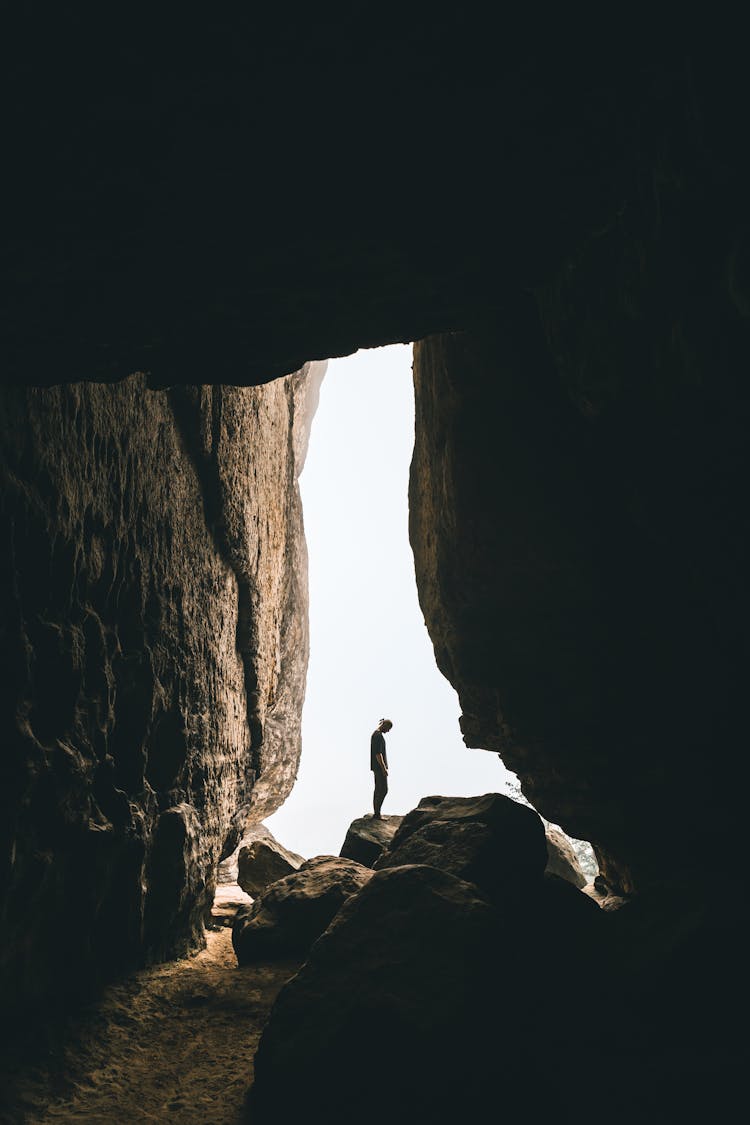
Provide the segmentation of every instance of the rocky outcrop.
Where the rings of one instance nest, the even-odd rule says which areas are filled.
[[[491,907],[474,886],[430,866],[401,866],[376,872],[361,892],[345,903],[296,976],[280,993],[257,1052],[249,1108],[252,1121],[293,1120],[299,1114],[340,1123],[353,1120],[371,1123],[382,1120],[383,1108],[377,1086],[370,1097],[374,1071],[380,1076],[399,1120],[457,1121],[496,1104],[516,1120],[529,1116],[529,1098],[537,1121],[559,1113],[561,1121],[579,1096],[569,1078],[580,1052],[586,1051],[585,1002],[566,1014],[566,1032],[551,1051],[540,1032],[538,1003],[545,992],[554,1012],[570,981],[577,990],[592,943],[581,938],[605,918],[587,898],[559,879],[554,888],[538,875],[539,898],[532,917]],[[574,931],[578,940],[556,955],[558,930]],[[509,1080],[498,1089],[496,1078],[499,1059]]]
[[[344,902],[363,887],[373,872],[354,861],[331,856],[319,856],[304,862],[299,870],[276,881],[247,909],[239,912],[233,928],[232,942],[240,966],[258,961],[305,954],[312,944],[325,930]]]
[[[573,884],[577,888],[581,889],[587,884],[587,879],[569,839],[560,829],[550,825],[545,825],[545,833],[547,842],[548,856],[546,871],[550,874],[558,876]]]
[[[500,751],[543,816],[596,847],[607,887],[657,904],[665,887],[674,926],[661,943],[642,914],[631,939],[669,949],[706,897],[705,919],[721,917],[710,888],[721,855],[729,886],[743,883],[744,767],[750,619],[747,495],[750,417],[750,257],[744,36],[706,33],[705,20],[621,21],[614,36],[564,7],[529,28],[509,17],[500,37],[487,17],[401,10],[398,21],[323,20],[314,6],[298,20],[270,4],[227,23],[223,9],[176,27],[171,13],[126,21],[96,50],[64,7],[11,41],[3,72],[15,85],[4,153],[7,166],[0,353],[3,376],[28,385],[117,380],[144,369],[150,387],[260,381],[297,370],[305,359],[416,338],[417,418],[411,527],[422,607],[440,666],[459,692],[466,741]],[[244,494],[216,485],[214,442],[228,394],[178,391],[149,400],[122,387],[106,424],[97,416],[100,388],[7,398],[3,420],[12,464],[2,499],[13,533],[2,538],[6,675],[3,685],[0,847],[5,975],[43,991],[104,948],[113,963],[172,929],[196,932],[200,879],[182,899],[186,871],[235,846],[245,825],[234,819],[222,844],[207,794],[225,785],[261,816],[295,772],[271,717],[276,617],[244,596],[253,579],[216,513]],[[640,992],[647,1019],[676,1048],[663,1086],[669,1097],[682,1081],[694,1109],[702,986],[725,970],[725,997],[734,997],[728,939],[747,928],[741,919],[716,941],[688,941],[671,994]],[[701,1055],[706,1120],[730,1070]],[[225,706],[226,739],[202,756],[191,749]],[[226,582],[238,604],[202,643]],[[240,636],[241,661],[210,656],[219,635]],[[268,557],[279,524],[248,521]],[[707,1003],[706,1027],[728,1029],[737,1021]],[[245,777],[236,776],[236,741],[253,747]],[[734,1058],[727,1030],[715,1056]],[[605,1108],[624,1105],[621,1082]],[[173,781],[188,758],[190,782]],[[607,1074],[629,1070],[614,1058]]]
[[[368,815],[355,819],[350,825],[340,852],[341,856],[355,861],[367,867],[374,867],[375,863],[392,842],[395,833],[404,818],[397,816],[382,816],[378,819]]]
[[[256,841],[265,840],[275,842],[275,838],[264,823],[247,825],[241,835],[238,824],[234,825],[226,839],[217,871],[217,883],[225,885],[237,885],[239,869],[239,853],[241,849]]]
[[[593,881],[584,885],[581,889],[586,894],[602,909],[606,911],[611,911],[618,910],[628,902],[627,898],[613,893],[605,881],[598,875]]]
[[[198,387],[155,392],[137,375],[113,387],[79,384],[47,390],[6,389],[0,397],[2,539],[3,645],[9,659],[3,682],[2,889],[3,952],[0,973],[8,1002],[81,988],[123,966],[185,952],[200,943],[213,892],[217,862],[248,820],[258,820],[282,803],[294,780],[300,745],[299,727],[307,658],[306,559],[297,482],[322,369],[308,368],[265,388]]]
[[[290,851],[274,840],[263,837],[240,848],[238,856],[238,884],[246,893],[254,897],[261,895],[270,884],[298,870],[305,861],[304,857]]]
[[[719,519],[713,502],[737,496],[738,467],[747,456],[731,409],[716,406],[706,386],[651,363],[647,356],[669,347],[660,329],[641,342],[643,363],[630,379],[619,360],[608,367],[608,344],[592,352],[590,368],[580,348],[569,354],[581,291],[561,281],[542,318],[532,300],[517,300],[490,328],[420,341],[415,345],[416,439],[410,486],[410,527],[420,600],[440,668],[459,692],[466,744],[498,751],[540,813],[575,838],[593,841],[603,872],[615,890],[628,891],[664,881],[664,855],[670,855],[674,873],[706,878],[704,833],[716,831],[727,847],[738,815],[700,793],[701,764],[708,742],[731,743],[730,729],[738,729],[735,651],[728,607],[721,611],[714,591],[736,589],[743,556],[733,518]],[[591,273],[589,280],[623,335],[627,334],[615,276],[607,299]],[[713,547],[692,547],[696,520],[712,529]],[[700,805],[701,819],[687,823],[682,810]],[[713,470],[698,469],[696,461],[713,458]],[[660,522],[663,509],[670,510],[668,535]]]
[[[471,885],[429,867],[409,867],[375,873],[364,890],[344,907],[324,936],[317,942],[293,983],[282,989],[257,1051],[250,1109],[254,1119],[264,1123],[277,1115],[292,1121],[304,1102],[313,1118],[325,1106],[330,1120],[379,1120],[383,1111],[378,1096],[363,1097],[384,1054],[387,1058],[389,1101],[398,1106],[402,1121],[411,1119],[419,1098],[419,1110],[432,1117],[435,1084],[425,1071],[441,1074],[440,1093],[446,1100],[452,1092],[451,1081],[464,1078],[455,1050],[478,1026],[470,1017],[485,973],[493,958],[497,937],[495,913]],[[341,973],[342,966],[356,966],[356,980]],[[330,1070],[335,1059],[335,1080]]]
[[[543,822],[534,810],[501,794],[487,794],[479,797],[448,797],[436,796],[423,798],[417,807],[405,816],[388,849],[375,864],[376,869],[412,864],[428,864],[476,885],[488,899],[506,898],[514,891],[522,893],[530,886],[540,881],[548,861]]]

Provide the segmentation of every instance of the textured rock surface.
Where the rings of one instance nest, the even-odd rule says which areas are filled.
[[[271,883],[298,870],[305,861],[304,857],[290,851],[274,840],[260,838],[240,848],[238,858],[238,884],[246,893],[256,897],[262,894]]]
[[[246,910],[239,913],[233,928],[232,941],[240,966],[267,959],[304,954],[327,927],[345,901],[363,887],[372,876],[371,870],[351,860],[330,856],[319,856],[304,862],[299,870],[276,881]]]
[[[400,11],[398,20],[322,19],[316,8],[290,22],[286,9],[254,6],[231,21],[219,7],[199,20],[122,20],[116,36],[59,8],[7,40],[3,76],[14,84],[4,142],[7,234],[0,286],[0,365],[5,376],[36,384],[123,377],[145,369],[152,385],[263,381],[308,359],[438,332],[459,332],[418,349],[417,499],[412,533],[425,615],[442,669],[459,689],[467,741],[501,749],[537,808],[575,837],[594,840],[609,887],[631,891],[681,880],[681,894],[667,898],[676,928],[691,915],[689,883],[710,886],[720,855],[737,887],[744,880],[744,788],[750,604],[747,590],[750,322],[745,34],[721,37],[702,20],[621,20],[615,36],[564,6],[524,32],[506,12],[500,37],[494,13]],[[98,916],[104,941],[140,929],[141,896],[97,908],[105,881],[131,888],[152,813],[138,804],[128,860],[107,833],[73,830],[79,759],[60,750],[54,772],[42,753],[18,776],[15,688],[26,659],[11,615],[3,699],[3,800],[35,800],[1,819],[3,880],[15,889],[1,924],[14,967],[34,964],[40,988],[86,958],[86,941],[71,937],[50,970],[38,929],[43,899],[64,918]],[[47,517],[49,478],[32,462],[8,504],[29,504],[27,586],[78,599],[70,541]],[[54,612],[34,659],[53,670],[26,719],[41,735],[69,708],[65,650],[80,652]],[[701,1017],[698,1003],[658,1030],[685,1047],[682,1082],[692,1110],[701,1074],[710,1120],[730,1075],[695,1055]],[[192,802],[178,791],[162,829],[173,853],[162,882],[175,882],[192,849]],[[95,489],[101,506],[109,504],[110,475],[87,473],[107,453],[102,430],[88,426],[68,493]],[[683,995],[693,998],[730,960],[727,942],[718,959],[684,957]],[[129,566],[147,526],[130,504],[120,519]],[[53,411],[49,398],[52,446],[70,431],[69,411]],[[34,422],[25,410],[7,418],[16,445]],[[97,781],[115,808],[131,782],[109,785],[106,767]],[[188,623],[174,678],[186,677],[192,643]],[[607,1117],[625,1104],[620,1082],[604,1095]],[[121,568],[117,581],[124,623],[133,614]],[[718,1033],[736,1021],[710,1008],[707,1023]],[[138,666],[120,662],[119,702]],[[663,1085],[670,1094],[679,1087],[678,1050]],[[203,613],[213,582],[196,563]],[[129,704],[117,724],[136,730],[144,722]],[[190,519],[175,528],[174,553],[189,536]],[[670,1011],[641,993],[647,1016]],[[647,947],[652,937],[646,922],[630,936]],[[163,745],[175,744],[173,720],[163,720]],[[3,573],[2,588],[17,600],[14,574]],[[727,1031],[716,1057],[733,1058]],[[131,814],[101,809],[109,824]],[[622,1118],[638,1120],[638,1098]]]
[[[731,744],[741,726],[737,637],[746,627],[747,602],[739,592],[748,542],[736,518],[739,482],[747,477],[748,445],[740,433],[746,408],[690,373],[699,353],[680,367],[665,327],[641,328],[632,379],[593,344],[590,359],[557,365],[547,345],[550,333],[564,347],[560,291],[565,293],[566,331],[577,337],[576,314],[586,319],[586,300],[561,281],[542,322],[531,301],[521,301],[491,329],[425,340],[415,345],[417,432],[410,488],[410,526],[420,599],[440,667],[459,692],[465,742],[499,751],[540,813],[572,836],[594,842],[600,864],[613,887],[629,890],[665,880],[665,855],[672,871],[706,872],[705,833],[715,833],[729,856],[739,819],[732,795],[703,792],[705,746]],[[615,324],[625,334],[622,279],[612,275],[606,297],[599,279],[597,293]],[[735,385],[738,374],[730,364],[717,379]],[[711,531],[695,543],[695,523]],[[702,816],[685,820],[684,810],[698,807]]]
[[[368,867],[372,867],[390,843],[403,818],[399,816],[382,816],[380,820],[368,815],[354,820],[349,827],[340,853],[342,857],[351,859]]]
[[[488,898],[498,900],[516,891],[523,893],[541,882],[547,860],[547,850],[542,820],[534,810],[501,794],[486,794],[479,797],[452,797],[436,796],[423,798],[417,807],[405,816],[389,848],[375,864],[376,869],[412,864],[425,864],[436,867],[466,881],[475,883]]]
[[[551,1050],[540,1030],[539,998],[545,991],[552,1012],[561,997],[552,985],[556,977],[577,987],[584,973],[583,930],[605,919],[585,895],[557,879],[565,905],[540,878],[544,907],[539,902],[533,920],[491,907],[472,885],[429,866],[405,866],[376,872],[361,892],[344,905],[295,978],[280,992],[256,1055],[249,1120],[261,1122],[305,1116],[315,1120],[376,1122],[382,1120],[384,1107],[372,1074],[382,1075],[383,1095],[397,1120],[451,1122],[476,1114],[479,1120],[494,1103],[513,1120],[542,1120],[548,1112],[568,1122],[565,1112],[578,1096],[569,1075],[579,1051],[586,1050],[581,1018],[585,1003],[569,1013],[565,1036]],[[556,958],[557,932],[564,927],[575,932],[579,940]],[[511,1080],[497,1086],[499,1062]],[[570,895],[586,917],[572,910]]]
[[[542,42],[536,26],[507,28],[502,40],[457,10],[446,16],[401,13],[398,29],[372,21],[364,38],[354,22],[248,16],[228,31],[221,13],[182,30],[186,48],[175,52],[172,22],[128,25],[100,53],[67,22],[17,44],[4,70],[22,93],[6,144],[12,176],[0,339],[5,375],[36,383],[85,378],[113,379],[144,369],[154,384],[251,381],[294,370],[305,359],[439,331],[468,330],[431,350],[453,373],[434,384],[443,409],[420,394],[420,415],[449,441],[436,485],[415,538],[427,615],[443,669],[460,688],[469,740],[504,744],[538,807],[578,838],[597,839],[612,881],[648,880],[675,833],[658,829],[664,810],[691,807],[705,747],[734,747],[744,731],[741,701],[748,676],[747,517],[742,484],[748,473],[748,164],[741,144],[745,100],[742,37],[717,45],[694,27],[621,31],[597,50],[569,12],[549,16]],[[709,820],[728,854],[736,851],[731,826],[715,800]],[[401,178],[371,159],[386,137],[392,160],[405,156]],[[338,184],[299,170],[326,165],[347,169]],[[439,575],[426,579],[430,552],[440,556]],[[697,831],[684,860],[693,864],[701,841]],[[448,135],[452,153],[434,175]]]
[[[242,847],[246,847],[255,841],[264,840],[275,841],[274,836],[264,823],[246,826],[240,837],[240,830],[236,822],[241,818],[236,818],[235,824],[226,839],[222,853],[222,858],[217,869],[217,884],[236,885],[239,871],[239,853]]]
[[[2,982],[9,1000],[71,990],[142,958],[175,955],[199,945],[213,892],[217,862],[242,823],[274,811],[292,786],[299,754],[299,724],[307,660],[306,560],[297,481],[321,371],[307,369],[267,387],[250,389],[207,387],[150,392],[139,375],[110,388],[83,384],[47,390],[7,389],[0,398],[2,445],[2,641],[8,657],[2,692]]]
[[[609,893],[607,890],[596,886],[594,882],[587,883],[581,888],[582,892],[592,899],[602,910],[607,911],[617,910],[628,902],[627,898]]]
[[[561,830],[553,826],[547,825],[545,831],[548,852],[547,873],[561,877],[580,889],[586,885],[587,880],[572,846],[569,840]]]

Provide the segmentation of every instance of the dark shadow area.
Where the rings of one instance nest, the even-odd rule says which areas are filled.
[[[315,358],[415,339],[416,440],[410,487],[410,532],[420,604],[440,669],[458,692],[466,744],[500,753],[541,815],[595,847],[607,910],[540,877],[526,909],[428,863],[381,869],[349,900],[277,1006],[258,1056],[258,1121],[300,1101],[283,1062],[301,1048],[314,1010],[317,1054],[305,1055],[306,1119],[343,1120],[359,1088],[346,1066],[331,1077],[329,1056],[391,1036],[393,1088],[401,1106],[449,1117],[479,1097],[533,1119],[677,1122],[726,1118],[743,1095],[738,1026],[746,1005],[743,785],[748,670],[749,262],[745,38],[687,18],[603,26],[564,10],[546,20],[504,16],[404,11],[394,25],[368,3],[333,21],[281,12],[121,21],[18,10],[4,37],[3,75],[11,84],[0,332],[0,575],[3,672],[0,700],[0,1004],[9,1038],[130,971],[201,948],[214,894],[217,862],[239,830],[278,809],[296,778],[308,651],[306,561],[298,483],[317,392]],[[582,984],[581,942],[569,944],[583,913],[602,933],[595,987]],[[374,926],[383,958],[363,960]],[[585,1082],[572,1065],[587,1057]]]

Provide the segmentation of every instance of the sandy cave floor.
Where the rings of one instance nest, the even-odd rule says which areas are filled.
[[[207,932],[207,948],[192,957],[145,969],[110,987],[67,1030],[65,1043],[45,1060],[0,1077],[10,1090],[0,1103],[1,1125],[36,1125],[43,1122],[124,1125],[131,1122],[210,1123],[214,1125],[240,1125],[244,1097],[253,1077],[253,1057],[267,1016],[280,988],[298,968],[298,962],[279,962],[238,969],[231,942],[231,922],[240,901],[250,901],[238,887],[219,887],[213,912],[215,928]]]

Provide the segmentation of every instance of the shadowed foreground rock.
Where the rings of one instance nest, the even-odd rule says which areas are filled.
[[[594,902],[589,895],[581,893],[573,880],[549,870],[549,840],[540,813],[499,793],[486,793],[481,796],[426,796],[402,821],[391,847],[378,859],[376,870],[412,864],[424,864],[476,885],[481,895],[504,910],[508,924],[523,932],[523,946],[539,951],[539,963],[533,971],[537,986],[545,978],[545,1002],[571,1000],[571,993],[604,953],[599,947],[604,933]]]
[[[255,1063],[255,1083],[248,1098],[249,1120],[262,1123],[300,1119],[335,1122],[420,1121],[454,1122],[485,1111],[489,1097],[498,1111],[510,1112],[531,1097],[535,1110],[557,1120],[566,1100],[557,1094],[562,1074],[571,1090],[570,1074],[581,1073],[573,1057],[580,1047],[578,1014],[574,1012],[552,1060],[539,1025],[538,988],[548,984],[547,955],[554,931],[545,927],[542,941],[528,941],[531,929],[523,917],[497,911],[471,884],[428,866],[405,866],[376,872],[366,886],[344,905],[295,978],[281,992],[262,1037]],[[566,893],[581,899],[586,916],[603,917],[588,899],[557,880]],[[565,962],[567,972],[582,981],[582,963]],[[559,904],[549,899],[547,922],[551,922]],[[499,1069],[505,1077],[499,1089],[496,1081]]]
[[[494,793],[476,797],[455,797],[433,796],[423,798],[417,807],[405,816],[389,848],[375,864],[376,869],[412,864],[429,864],[462,879],[475,883],[491,898],[508,895],[514,888],[520,890],[541,880],[547,861],[547,849],[543,823],[535,811],[503,795]]]
[[[391,847],[376,863],[376,871],[411,864],[427,865],[474,884],[482,896],[502,909],[506,925],[515,932],[519,945],[510,954],[515,960],[522,946],[530,957],[532,949],[538,951],[538,962],[533,969],[534,986],[540,989],[545,980],[542,1003],[567,1007],[578,1002],[574,995],[587,974],[592,973],[603,955],[601,920],[594,899],[581,893],[572,880],[549,871],[548,841],[542,820],[534,810],[499,793],[473,797],[427,797],[404,818]]]
[[[320,856],[304,862],[299,870],[277,881],[243,913],[239,914],[233,928],[232,941],[239,964],[244,965],[260,960],[304,954],[326,928],[343,903],[370,879],[371,871],[352,861],[331,856]]]
[[[392,842],[395,833],[404,818],[400,816],[383,816],[380,820],[370,815],[353,820],[348,830],[340,853],[342,857],[351,859],[368,867],[374,867],[375,863]]]
[[[2,396],[1,636],[6,669],[0,701],[0,989],[22,1009],[62,987],[74,993],[136,960],[182,952],[199,942],[216,864],[247,811],[257,820],[281,802],[295,775],[306,644],[304,624],[291,608],[303,596],[303,552],[296,549],[289,419],[297,397],[281,385],[250,396],[197,384],[265,380],[307,361],[397,340],[415,340],[416,437],[410,493],[410,531],[422,610],[440,668],[458,691],[466,743],[501,753],[537,809],[576,838],[593,840],[608,888],[632,899],[606,923],[649,907],[627,940],[655,948],[651,981],[660,986],[676,940],[691,935],[672,991],[644,988],[603,1068],[599,1117],[608,1123],[645,1065],[652,1074],[668,1044],[678,1044],[664,1089],[693,1111],[698,1079],[714,1099],[739,1071],[733,1032],[747,953],[729,940],[748,929],[733,913],[745,882],[747,685],[749,681],[750,265],[746,38],[686,17],[619,21],[616,33],[567,6],[521,30],[463,10],[400,11],[398,20],[325,19],[315,6],[293,21],[283,7],[248,5],[238,21],[221,7],[197,20],[122,19],[117,33],[73,18],[66,7],[40,21],[31,5],[14,7],[34,24],[6,37],[13,114],[5,134],[8,239],[4,241],[0,365],[6,377],[37,385],[148,374],[105,393],[95,384]],[[513,954],[508,972],[525,972],[541,1021],[527,1049],[550,1056],[571,1015],[539,994],[535,965]],[[637,993],[620,966],[598,984],[600,1040],[612,1041],[621,1000]],[[492,1060],[498,1118],[518,1074],[502,1048]],[[715,880],[718,856],[729,873],[723,892],[693,927],[694,904]],[[688,1119],[636,1098],[629,1121]],[[594,1087],[572,1066],[560,1090],[591,1102]],[[664,940],[656,932],[664,883],[673,885]],[[726,1066],[709,1074],[702,1048],[713,1039]],[[657,1048],[633,1059],[644,1030],[658,1027]],[[529,1117],[540,1118],[536,1084],[526,1084]],[[513,1025],[513,1005],[499,1004],[492,1022]],[[718,914],[729,932],[699,938]],[[705,785],[712,764],[729,784]],[[702,1120],[731,1120],[710,1105]]]
[[[254,897],[261,895],[272,883],[298,870],[305,861],[304,857],[288,850],[276,841],[269,838],[260,838],[240,848],[238,858],[238,884],[248,894]]]

